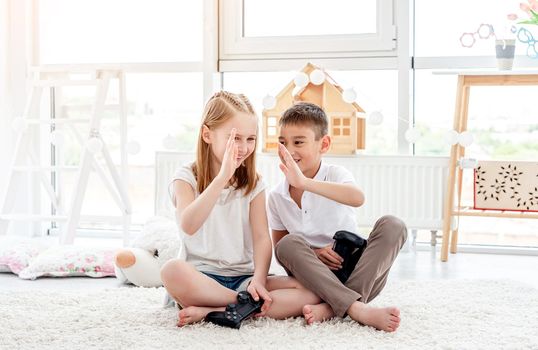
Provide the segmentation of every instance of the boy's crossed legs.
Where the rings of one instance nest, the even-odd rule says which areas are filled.
[[[170,295],[183,307],[178,316],[178,326],[182,326],[200,321],[211,311],[223,311],[226,304],[237,302],[237,292],[223,286],[218,282],[195,269],[190,263],[175,259],[166,263],[161,270],[161,277],[164,285]],[[268,276],[265,288],[270,292],[272,300],[271,306],[267,311],[266,316],[276,319],[282,319],[302,315],[302,309],[305,304],[317,304],[322,300],[315,294],[306,289],[296,279],[286,276]]]
[[[304,238],[297,235],[288,234],[277,243],[276,250],[276,255],[281,264],[305,287],[320,296],[328,304],[306,305],[303,309],[303,313],[308,324],[337,316],[343,317],[347,314],[356,321],[386,331],[393,331],[398,328],[400,320],[400,312],[396,307],[374,308],[366,305],[378,295],[385,285],[390,268],[407,237],[407,231],[404,223],[396,217],[390,216],[384,216],[376,222],[368,240],[368,245],[350,277],[345,284],[341,283],[331,270],[321,262]]]

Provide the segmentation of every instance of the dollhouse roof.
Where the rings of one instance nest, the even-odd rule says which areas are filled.
[[[280,104],[277,102],[283,100],[290,99],[290,102],[297,100],[301,100],[300,96],[306,92],[307,90],[319,88],[325,84],[326,88],[330,89],[334,89],[333,93],[335,93],[342,97],[343,91],[341,86],[328,74],[324,71],[326,79],[323,84],[319,85],[315,85],[310,82],[305,86],[303,87],[292,96],[292,92],[295,87],[295,84],[293,80],[288,83],[276,96],[277,104],[273,110],[278,108]],[[341,99],[342,107],[345,108],[344,106],[352,106],[356,112],[361,113],[361,114],[366,112],[356,103],[348,103]],[[309,75],[313,71],[320,68],[311,63],[307,63],[301,71]],[[319,106],[325,109],[327,106]],[[290,104],[285,103],[286,106]],[[333,110],[336,107],[332,107]]]

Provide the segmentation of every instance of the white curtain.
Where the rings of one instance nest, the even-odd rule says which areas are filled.
[[[35,0],[0,0],[0,169],[4,169],[0,173],[0,206],[2,206],[11,164],[15,146],[16,135],[11,128],[11,124],[14,118],[23,114],[27,88],[26,82],[28,62],[27,38],[28,19],[27,12],[35,4]],[[11,225],[10,233],[25,234],[30,226],[26,223],[17,223]],[[17,209],[29,207],[28,196],[20,196],[14,203]],[[22,178],[17,178],[22,182]]]
[[[28,62],[27,41],[27,33],[28,23],[27,12],[32,4],[32,0],[23,1],[19,0],[0,0],[0,167],[4,169],[9,165],[14,150],[15,134],[10,126],[15,116],[22,116],[26,97],[26,82]],[[7,172],[3,170],[0,174],[0,195],[2,194],[7,176]]]
[[[9,27],[9,0],[0,0],[0,166],[5,169],[6,163],[11,150],[10,146],[12,142],[10,132],[9,124],[11,118],[9,117],[11,113],[9,103],[10,99],[9,94],[9,72],[8,65],[9,59],[8,54],[9,38],[10,32]],[[0,194],[3,189],[6,179],[6,172],[0,172]]]

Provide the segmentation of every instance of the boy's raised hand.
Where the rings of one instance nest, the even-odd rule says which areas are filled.
[[[223,157],[221,167],[218,175],[227,183],[231,179],[234,174],[237,167],[237,161],[238,149],[235,143],[236,129],[232,128],[229,138],[227,142],[225,151]]]
[[[284,145],[280,143],[278,145],[278,153],[280,158],[282,162],[279,166],[281,170],[285,175],[287,180],[290,185],[296,188],[303,189],[306,181],[306,177],[305,177],[297,164],[293,159],[291,155]]]

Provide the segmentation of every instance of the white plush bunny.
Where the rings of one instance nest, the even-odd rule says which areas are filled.
[[[179,230],[175,222],[167,218],[161,217],[155,217],[146,222],[141,234],[134,240],[131,247],[125,248],[117,252],[115,259],[115,269],[116,277],[123,282],[145,287],[155,287],[162,286],[162,282],[160,276],[160,269],[165,262],[180,255],[180,251],[183,252]]]

